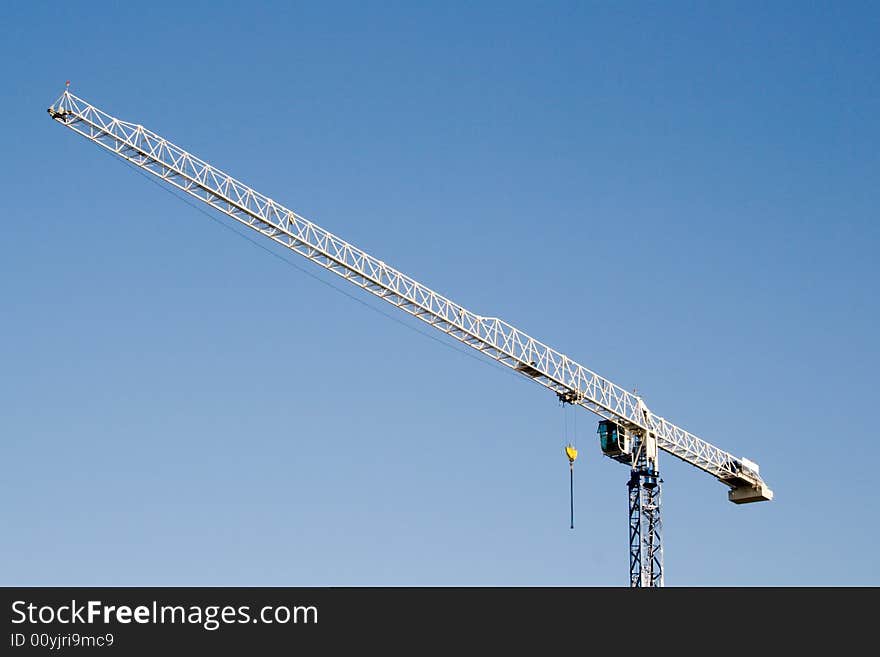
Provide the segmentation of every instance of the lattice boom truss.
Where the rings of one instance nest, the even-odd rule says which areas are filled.
[[[647,410],[640,398],[498,318],[480,316],[446,298],[207,163],[141,126],[116,119],[85,101],[66,91],[52,108],[52,117],[67,127],[240,222],[454,338],[560,394],[574,394],[575,403],[604,418],[654,433],[660,448],[730,484],[762,484],[757,472],[743,470],[742,461]]]

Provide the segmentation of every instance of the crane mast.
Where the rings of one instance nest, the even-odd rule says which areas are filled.
[[[47,110],[55,121],[171,185],[200,200],[265,237],[293,251],[442,332],[556,393],[564,404],[577,405],[598,415],[600,444],[605,455],[630,467],[629,494],[630,524],[630,585],[635,586],[663,586],[658,450],[662,450],[711,475],[729,487],[728,500],[738,504],[772,499],[773,493],[764,482],[755,463],[726,452],[650,411],[641,397],[609,381],[501,319],[479,315],[450,300],[353,245],[138,124],[118,120],[67,90]]]

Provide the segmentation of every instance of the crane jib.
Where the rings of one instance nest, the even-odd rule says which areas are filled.
[[[478,351],[607,420],[617,423],[623,429],[650,436],[660,449],[716,477],[730,487],[729,500],[739,503],[772,499],[772,492],[761,479],[757,465],[720,449],[649,411],[641,398],[606,379],[498,318],[480,316],[453,302],[177,146],[140,125],[118,120],[67,91],[49,109],[50,116],[56,121],[279,244],[299,254]]]

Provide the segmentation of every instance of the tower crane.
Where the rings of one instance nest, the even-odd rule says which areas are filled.
[[[728,453],[656,414],[636,392],[630,392],[499,318],[479,315],[437,293],[417,281],[142,126],[113,117],[70,92],[68,87],[47,110],[54,121],[282,246],[307,259],[555,393],[563,404],[576,405],[599,416],[598,441],[603,455],[628,467],[630,587],[655,587],[664,585],[660,490],[659,451],[664,451],[703,471],[729,487],[728,500],[737,504],[772,500],[773,493],[761,477],[757,463]]]

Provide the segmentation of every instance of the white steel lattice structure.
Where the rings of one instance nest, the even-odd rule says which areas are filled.
[[[265,236],[504,365],[555,392],[563,402],[576,404],[612,422],[653,448],[653,466],[656,471],[656,447],[718,478],[730,487],[729,499],[738,503],[772,499],[772,493],[760,477],[757,465],[720,449],[650,411],[639,396],[624,389],[500,319],[478,315],[448,299],[186,151],[139,124],[126,122],[111,116],[66,90],[48,110],[52,118],[66,127]],[[635,465],[636,457],[629,453],[624,461]]]

